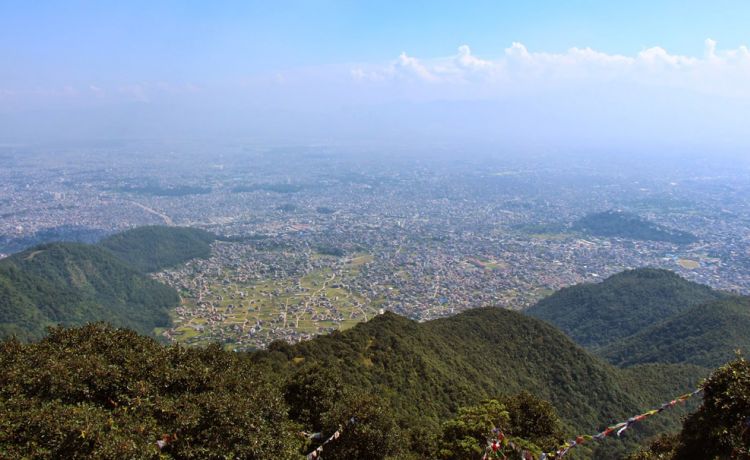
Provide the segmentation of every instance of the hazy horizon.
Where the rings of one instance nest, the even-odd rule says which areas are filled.
[[[485,144],[534,149],[702,150],[740,153],[749,146],[743,123],[750,113],[750,40],[744,25],[750,17],[750,5],[736,0],[707,5],[697,2],[629,2],[625,7],[578,1],[560,5],[549,2],[515,5],[480,2],[459,6],[443,2],[406,5],[395,3],[349,3],[331,1],[315,3],[295,2],[284,6],[231,2],[208,6],[166,2],[157,6],[144,2],[105,6],[83,2],[34,4],[5,2],[0,12],[0,138],[4,144],[121,139],[224,139],[276,144],[320,143],[409,144]]]

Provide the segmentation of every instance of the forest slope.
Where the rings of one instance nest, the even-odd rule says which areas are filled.
[[[715,367],[730,360],[734,355],[734,350],[739,349],[746,353],[750,350],[750,297],[735,297],[696,306],[610,346],[600,351],[600,355],[617,366],[629,366],[642,363],[689,363],[709,367]]]
[[[529,315],[544,320],[559,328],[579,344],[592,350],[609,345],[643,330],[673,315],[710,301],[727,298],[727,294],[713,290],[707,286],[688,281],[668,270],[642,268],[618,273],[599,283],[587,283],[563,288],[524,311]]]
[[[100,247],[76,243],[53,243],[32,248],[0,261],[0,337],[15,335],[25,340],[42,337],[46,326],[55,324],[78,325],[93,321],[106,321],[117,325],[131,328],[143,334],[150,334],[154,327],[169,325],[168,310],[179,304],[179,297],[175,290],[153,280],[142,274]]]
[[[391,313],[386,313],[344,332],[337,332],[292,346],[276,341],[267,352],[260,352],[257,356],[267,358],[282,356],[291,368],[314,364],[332,371],[348,384],[386,396],[394,413],[404,419],[437,422],[453,415],[459,407],[501,395],[509,395],[525,390],[552,403],[571,430],[592,431],[613,420],[628,417],[677,393],[693,387],[708,371],[695,366],[667,365],[637,366],[627,370],[618,369],[591,355],[553,327],[543,322],[512,311],[496,308],[478,308],[447,318],[418,323]],[[642,435],[672,427],[677,420],[668,416],[639,427]]]
[[[180,264],[194,258],[208,258],[211,253],[211,244],[216,238],[214,234],[199,229],[183,227],[149,226],[144,226],[125,231],[111,236],[100,241],[100,245],[136,269],[145,272],[153,272]]]

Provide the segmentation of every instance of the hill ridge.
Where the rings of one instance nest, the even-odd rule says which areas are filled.
[[[598,283],[585,283],[564,288],[541,300],[524,312],[529,315],[546,321],[558,327],[581,345],[593,351],[636,333],[661,321],[665,318],[703,303],[728,297],[728,294],[716,291],[707,286],[689,281],[668,270],[652,268],[640,268],[617,273]]]
[[[62,242],[42,244],[0,260],[0,337],[14,335],[23,339],[40,338],[44,333],[44,327],[56,324],[71,325],[82,324],[88,321],[110,321],[118,325],[130,327],[144,334],[150,334],[154,326],[164,326],[169,324],[168,309],[179,304],[179,297],[175,290],[147,277],[99,246],[80,243],[69,243]]]

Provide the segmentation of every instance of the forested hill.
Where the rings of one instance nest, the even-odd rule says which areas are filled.
[[[75,243],[53,243],[32,248],[0,261],[0,337],[14,335],[23,339],[32,339],[42,337],[46,326],[55,324],[78,325],[91,321],[107,321],[113,324],[132,328],[144,334],[150,334],[154,327],[167,325],[169,321],[168,310],[179,304],[179,297],[176,291],[151,279],[132,268],[106,250],[97,246]]]
[[[344,382],[387,397],[389,406],[401,418],[430,427],[455,413],[458,408],[491,397],[525,390],[551,402],[571,429],[591,431],[616,417],[628,417],[640,408],[655,404],[670,394],[692,387],[707,371],[694,366],[662,365],[620,370],[589,354],[556,329],[542,322],[515,312],[496,308],[478,308],[447,318],[418,323],[391,313],[386,313],[344,332],[337,332],[292,346],[279,342],[272,344],[269,351],[256,354],[263,359],[280,359],[294,369],[312,365],[331,371]],[[655,422],[660,429],[670,419],[665,418]]]
[[[180,264],[194,258],[208,258],[211,253],[211,243],[216,239],[216,235],[199,229],[183,227],[149,226],[144,226],[125,231],[111,236],[100,241],[99,245],[110,251],[119,258],[138,270],[144,272],[153,272]]]
[[[326,459],[436,458],[445,460],[478,458],[494,425],[545,449],[556,448],[565,436],[593,432],[606,424],[632,416],[694,386],[707,371],[693,366],[652,365],[619,370],[588,354],[552,326],[509,310],[483,308],[420,324],[388,312],[353,328],[294,345],[277,342],[269,350],[250,354],[224,352],[218,345],[206,349],[159,345],[150,339],[96,324],[72,330],[56,330],[41,342],[25,345],[15,342],[0,343],[0,449],[15,455],[42,458],[77,457],[219,458],[298,459],[321,441],[307,441],[295,433],[322,431],[326,437],[354,415],[353,426],[345,425],[342,439],[325,447]],[[678,409],[635,426],[626,436],[578,449],[583,458],[614,459],[636,447],[636,442],[667,428],[677,428]],[[166,437],[168,446],[160,453],[154,441]],[[564,418],[562,426],[556,420],[555,410]]]
[[[667,318],[701,304],[729,296],[700,284],[690,282],[667,270],[645,268],[626,271],[612,276],[600,283],[575,285],[558,291],[526,310],[528,315],[544,320],[556,326],[586,348],[593,349],[605,347],[663,321]]]
[[[626,366],[643,363],[657,362],[666,363],[691,363],[708,367],[715,367],[731,359],[735,350],[740,349],[745,353],[750,352],[750,297],[734,297],[696,306],[603,349],[600,354],[615,365]]]
[[[573,229],[593,236],[608,237],[617,237],[638,240],[644,240],[663,241],[678,244],[689,244],[698,241],[695,236],[687,232],[668,228],[645,220],[634,214],[611,210],[598,213],[590,214],[577,221],[573,225]]]
[[[600,427],[644,410],[694,386],[696,368],[685,366],[636,366],[620,371],[594,359],[546,325],[510,312],[484,309],[421,325],[389,313],[349,331],[291,347],[278,345],[272,351],[249,354],[226,352],[218,344],[204,348],[169,347],[130,331],[99,324],[70,329],[56,328],[40,342],[25,344],[12,340],[0,342],[0,452],[7,458],[228,458],[300,460],[330,436],[323,453],[327,460],[423,459],[458,460],[479,459],[496,426],[520,447],[531,450],[536,458],[579,433],[577,427],[561,426],[552,406],[528,392],[511,394],[518,387],[555,396],[565,414],[576,414],[577,408],[593,417],[579,424]],[[701,408],[686,421],[679,437],[662,438],[632,459],[681,459],[725,458],[741,449],[750,400],[750,367],[741,359],[716,371],[707,384]],[[634,425],[623,437],[613,436],[576,448],[570,459],[619,459],[633,447],[633,442],[680,412],[675,408]],[[451,347],[461,332],[470,337],[466,346]],[[443,417],[433,415],[443,407],[450,408]],[[428,405],[430,390],[440,398]],[[666,448],[675,455],[655,456]],[[461,408],[455,400],[470,404]],[[517,459],[517,451],[505,452]]]

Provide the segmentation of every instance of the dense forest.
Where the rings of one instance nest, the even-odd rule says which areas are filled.
[[[653,362],[670,363],[691,363],[708,367],[715,367],[729,360],[736,349],[750,350],[750,297],[733,297],[696,306],[686,311],[675,315],[653,326],[602,349],[599,354],[615,365],[622,366]]]
[[[713,290],[707,286],[687,281],[671,271],[645,268],[620,272],[599,283],[587,283],[564,288],[543,299],[525,311],[529,315],[546,321],[559,328],[579,344],[592,350],[607,346],[661,322],[667,318],[704,303],[730,297],[726,294]]]
[[[180,264],[194,258],[206,258],[210,256],[211,250],[210,244],[217,238],[211,233],[198,229],[182,227],[150,226],[144,226],[118,233],[102,240],[99,244],[136,269],[143,272],[153,272]]]
[[[542,322],[508,310],[493,308],[479,308],[443,319],[418,323],[388,312],[347,331],[334,333],[292,346],[279,342],[272,344],[268,351],[255,353],[254,360],[279,360],[287,365],[281,367],[327,369],[344,381],[373,393],[383,395],[394,414],[400,414],[404,426],[418,425],[436,430],[442,421],[456,413],[458,408],[490,398],[526,391],[552,403],[568,431],[591,431],[614,418],[630,416],[642,407],[658,403],[661,399],[695,385],[707,371],[700,367],[680,365],[660,365],[622,370],[610,366],[581,349],[556,329]],[[640,427],[634,436],[638,438],[675,426],[676,418],[666,417]],[[632,448],[634,439],[629,438],[623,443],[606,445],[596,458],[611,457],[618,448],[623,453]],[[639,384],[632,385],[634,375]]]
[[[638,240],[664,241],[676,244],[690,244],[699,240],[688,232],[672,229],[647,221],[636,215],[619,211],[610,210],[603,212],[590,214],[577,221],[573,225],[573,230],[594,236],[605,237],[617,237]]]
[[[144,334],[150,334],[154,327],[169,325],[168,310],[179,304],[179,296],[173,289],[151,279],[100,247],[77,243],[53,243],[34,247],[0,261],[0,337],[16,336],[22,339],[36,339],[44,334],[46,325],[78,325],[93,321],[105,321],[132,328]]]
[[[632,385],[636,366],[621,372],[595,359],[540,322],[497,309],[482,309],[451,319],[420,324],[389,314],[338,335],[322,337],[294,347],[277,345],[265,353],[231,353],[217,345],[204,348],[166,346],[131,331],[98,324],[69,329],[55,328],[40,342],[26,344],[10,339],[0,344],[0,453],[9,458],[196,458],[299,459],[327,439],[323,459],[480,459],[489,439],[503,438],[497,453],[518,456],[519,448],[537,458],[542,451],[552,451],[565,439],[625,418],[694,386],[696,369],[688,366],[646,366],[638,370],[637,385]],[[679,452],[708,452],[725,459],[733,451],[742,453],[750,396],[750,367],[739,359],[715,372],[708,381],[702,405],[686,421],[680,434],[660,437],[632,458],[713,458],[680,456]],[[576,449],[569,458],[620,458],[638,448],[636,443],[666,428],[678,428],[674,411],[641,423],[622,438],[614,437]],[[478,337],[457,351],[442,357],[455,337],[446,333],[458,329],[455,334],[479,330]],[[525,334],[550,333],[550,346],[535,350]],[[487,349],[500,349],[506,342],[519,356],[501,353],[496,359]],[[668,444],[675,456],[651,456]],[[465,377],[464,373],[484,357],[490,360]],[[545,389],[534,384],[548,378],[555,386]],[[581,366],[567,374],[560,369],[577,365]],[[555,341],[568,351],[555,353]],[[550,405],[542,396],[549,396],[558,402]],[[591,371],[591,382],[579,379]],[[472,381],[480,374],[488,374],[479,382]],[[429,405],[432,391],[438,400]],[[538,360],[526,361],[537,353]]]

